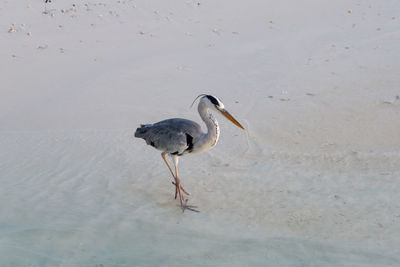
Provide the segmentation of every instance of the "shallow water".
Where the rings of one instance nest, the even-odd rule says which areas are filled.
[[[70,0],[54,1],[45,7],[42,1],[4,1],[0,9],[0,52],[2,73],[0,93],[0,266],[261,266],[396,266],[400,260],[400,208],[399,204],[400,126],[399,74],[400,70],[399,1],[267,1],[152,1],[79,2]],[[176,116],[200,121],[195,108],[189,109],[190,102],[200,93],[210,93],[222,99],[226,107],[247,130],[241,130],[220,117],[221,137],[216,148],[202,154],[185,156],[180,160],[179,167],[183,185],[191,194],[189,203],[199,207],[200,213],[181,212],[177,201],[173,199],[174,191],[169,172],[157,151],[132,135],[140,123],[151,123]]]
[[[181,158],[181,177],[186,189],[191,192],[190,203],[200,206],[200,213],[182,212],[173,196],[174,191],[169,173],[160,156],[150,148],[139,152],[142,139],[134,139],[131,131],[86,131],[82,132],[10,133],[1,135],[1,146],[10,152],[1,156],[1,202],[5,204],[0,211],[0,252],[3,266],[102,266],[160,265],[235,266],[268,264],[286,266],[394,266],[398,261],[400,207],[391,201],[397,198],[398,186],[396,181],[398,170],[382,173],[381,166],[359,165],[345,159],[347,155],[336,156],[344,158],[341,168],[320,168],[331,161],[316,154],[303,157],[273,153],[255,158],[251,154],[252,147],[241,157],[227,159],[228,153],[218,151]],[[386,158],[385,165],[390,167],[390,160],[396,159],[397,154]],[[312,158],[299,163],[300,158]]]

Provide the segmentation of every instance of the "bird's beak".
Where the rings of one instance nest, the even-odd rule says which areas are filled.
[[[227,110],[223,109],[220,110],[220,111],[222,114],[223,115],[229,120],[233,123],[240,128],[244,130],[244,127],[230,114]]]

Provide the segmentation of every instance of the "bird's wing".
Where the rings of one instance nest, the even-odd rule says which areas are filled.
[[[165,152],[173,154],[181,154],[190,149],[193,148],[193,139],[197,138],[201,133],[201,127],[196,123],[192,121],[183,119],[169,119],[154,124],[147,128],[146,132],[142,138],[146,140],[147,144],[151,145],[156,148]]]

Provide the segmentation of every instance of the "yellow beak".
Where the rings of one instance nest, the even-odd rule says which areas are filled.
[[[240,128],[244,130],[244,127],[230,114],[227,110],[223,109],[220,110],[220,111],[222,114],[223,115],[229,120],[233,123]]]

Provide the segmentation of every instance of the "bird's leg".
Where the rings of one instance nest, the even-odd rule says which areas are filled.
[[[166,164],[172,175],[175,181],[171,183],[175,185],[176,192],[175,190],[175,199],[177,198],[178,190],[178,185],[176,183],[176,177],[166,157],[167,152],[162,152],[161,155]],[[180,189],[182,189],[182,190],[185,194],[190,195],[182,186],[183,185],[180,185]]]
[[[172,182],[173,186],[174,184],[176,188],[175,196],[175,200],[177,198],[177,194],[178,190],[177,188],[178,188],[176,184],[176,182]],[[180,183],[180,188],[186,195],[190,195],[183,187]]]
[[[181,206],[182,208],[183,206],[184,200],[183,196],[181,192],[181,185],[180,180],[178,176],[178,164],[179,158],[177,156],[173,156],[172,158],[174,163],[175,169],[175,184],[176,188],[175,199],[176,197],[178,192],[180,200]]]
[[[167,159],[166,158],[166,154],[167,154],[166,152],[162,152],[161,155],[166,164],[172,175],[174,179],[175,181],[176,179],[176,177]],[[177,198],[178,188],[175,182],[173,182],[171,183],[175,185],[176,192],[175,190],[175,199]]]
[[[185,209],[187,209],[196,212],[200,212],[194,208],[198,208],[196,206],[192,206],[188,205],[187,204],[188,199],[184,199],[182,192],[185,192],[180,182],[180,180],[178,176],[178,164],[179,158],[176,156],[172,156],[175,168],[175,177],[174,175],[175,181],[176,189],[178,192],[181,206],[183,213]],[[175,193],[175,197],[176,199],[176,195]]]
[[[175,175],[173,171],[170,166],[170,164],[169,164],[167,159],[166,158],[166,154],[167,154],[166,152],[162,152],[161,155],[167,166],[175,180]]]

